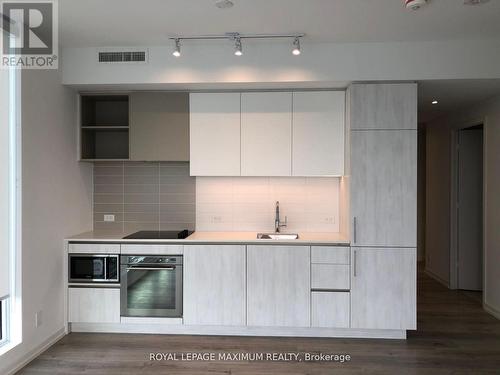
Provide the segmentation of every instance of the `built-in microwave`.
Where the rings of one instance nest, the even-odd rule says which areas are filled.
[[[68,279],[69,283],[119,283],[119,255],[95,254],[97,255],[87,254],[69,254],[69,266]]]

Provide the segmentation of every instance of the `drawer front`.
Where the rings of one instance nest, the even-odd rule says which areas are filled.
[[[120,254],[120,244],[115,244],[83,243],[70,243],[68,251],[70,253],[93,254]]]
[[[311,300],[312,306],[311,325],[314,327],[342,328],[349,328],[350,324],[350,292],[312,292]]]
[[[68,321],[75,323],[120,323],[120,288],[68,288]]]
[[[131,244],[129,245],[121,245],[121,254],[136,255],[183,255],[184,251],[184,245],[159,245],[137,244]]]
[[[312,246],[311,251],[311,262],[314,263],[339,264],[350,264],[350,247],[318,246]]]
[[[324,264],[312,264],[311,269],[311,288],[314,289],[343,290],[350,290],[350,269],[348,265]]]

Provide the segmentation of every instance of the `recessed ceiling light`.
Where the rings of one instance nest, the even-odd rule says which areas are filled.
[[[481,5],[485,3],[489,2],[489,0],[464,0],[464,5]]]
[[[225,9],[230,8],[235,4],[230,0],[217,0],[215,3],[216,7],[220,9]]]
[[[437,100],[434,100],[430,103],[434,105],[438,104],[438,101]]]

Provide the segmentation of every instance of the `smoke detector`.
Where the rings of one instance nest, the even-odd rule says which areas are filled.
[[[215,3],[216,7],[220,9],[225,9],[230,8],[235,4],[230,0],[217,0]]]
[[[405,7],[408,9],[414,10],[418,10],[427,4],[427,0],[405,0]]]

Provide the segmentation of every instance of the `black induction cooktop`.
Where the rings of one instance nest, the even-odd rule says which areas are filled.
[[[123,238],[125,239],[184,239],[194,232],[186,230],[178,231],[138,231]]]

